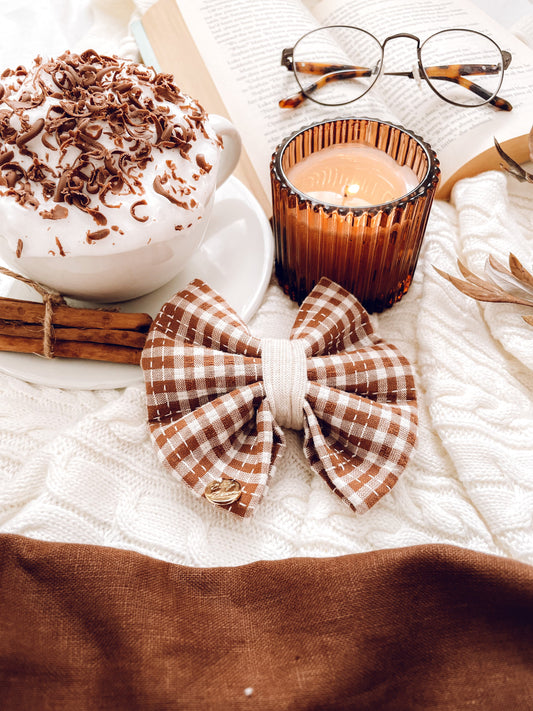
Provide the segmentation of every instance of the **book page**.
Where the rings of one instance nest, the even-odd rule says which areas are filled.
[[[292,72],[281,66],[281,54],[284,47],[292,47],[303,33],[318,26],[317,21],[299,0],[226,0],[222,3],[211,0],[176,0],[177,5],[192,36],[199,48],[203,59],[232,120],[240,132],[251,161],[257,172],[265,194],[270,197],[270,181],[269,166],[274,148],[287,136],[297,129],[319,120],[353,113],[353,106],[324,107],[308,100],[296,109],[281,109],[278,105],[279,100],[295,93],[299,88]],[[358,101],[358,115],[395,119],[377,92]]]
[[[446,197],[450,187],[448,181],[460,167],[487,151],[471,170],[477,170],[499,167],[500,160],[493,148],[494,137],[505,146],[508,140],[521,136],[525,137],[520,144],[514,143],[514,159],[521,161],[528,157],[526,138],[533,121],[533,52],[522,42],[467,0],[424,0],[423,6],[418,0],[382,0],[378,6],[358,0],[323,0],[314,7],[314,13],[322,24],[351,24],[370,31],[382,43],[387,36],[406,32],[418,36],[422,42],[437,31],[449,28],[465,28],[483,32],[512,54],[512,62],[506,71],[499,94],[513,105],[513,111],[500,111],[489,105],[467,108],[448,104],[435,94],[423,79],[419,82],[404,77],[381,76],[379,80],[381,92],[387,104],[396,107],[403,125],[425,138],[438,154],[443,176],[439,197]],[[387,43],[385,48],[384,71],[410,71],[417,63],[416,41],[409,38],[397,38]]]
[[[350,115],[378,118],[400,124],[422,136],[437,151],[443,175],[438,197],[447,198],[453,179],[499,166],[500,160],[493,146],[494,136],[519,163],[528,157],[527,138],[533,114],[533,52],[519,40],[466,0],[381,0],[378,4],[360,0],[306,0],[305,4],[298,0],[160,0],[143,17],[147,34],[164,70],[173,72],[177,84],[201,100],[208,111],[222,113],[231,119],[241,134],[246,152],[239,167],[245,166],[245,182],[259,199],[266,212],[270,215],[270,183],[269,168],[272,152],[282,139],[294,131],[315,121]],[[450,105],[435,95],[426,82],[395,76],[381,76],[373,89],[358,101],[342,106],[321,106],[307,99],[298,109],[280,109],[277,101],[296,93],[299,87],[293,74],[280,64],[282,48],[294,46],[302,34],[321,25],[336,23],[359,26],[373,33],[381,43],[389,35],[405,32],[419,36],[422,41],[435,32],[450,27],[463,27],[483,31],[512,53],[513,59],[499,94],[514,104],[513,112],[499,111],[491,106],[466,108]],[[385,49],[385,71],[410,71],[417,62],[416,42],[407,37],[390,40]],[[172,61],[172,69],[168,68],[169,57]]]
[[[520,39],[524,43],[531,48],[533,48],[533,13],[531,14],[527,14],[523,16],[511,26],[512,33]]]

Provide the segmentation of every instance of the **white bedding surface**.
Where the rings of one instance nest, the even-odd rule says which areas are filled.
[[[299,434],[288,432],[288,448],[256,516],[244,521],[201,501],[159,464],[148,434],[143,387],[91,392],[39,387],[8,376],[0,376],[0,531],[18,533],[36,538],[106,545],[135,550],[166,560],[194,566],[237,565],[255,560],[302,556],[325,556],[425,543],[449,543],[533,563],[533,329],[520,318],[527,308],[500,304],[479,304],[462,295],[434,271],[432,264],[455,274],[457,256],[479,273],[489,252],[504,262],[512,250],[528,268],[533,266],[533,185],[522,185],[496,171],[457,184],[450,203],[435,203],[415,279],[407,296],[396,306],[375,319],[379,335],[399,346],[415,365],[419,398],[420,433],[416,452],[395,488],[364,516],[354,515],[304,463]],[[126,30],[131,13],[144,10],[141,2],[98,0],[73,3],[50,0],[42,5],[43,17],[60,18],[49,40],[57,47],[68,38],[72,49],[86,48],[89,38],[96,49],[134,56],[135,47]],[[289,330],[297,308],[273,284],[249,327],[259,336],[278,336],[280,327]],[[23,1],[12,12],[25,11]],[[4,60],[8,47],[4,45],[0,59]]]

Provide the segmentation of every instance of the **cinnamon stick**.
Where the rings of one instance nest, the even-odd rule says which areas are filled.
[[[59,357],[94,360],[139,365],[142,349],[110,344],[103,344],[74,341],[61,341],[54,343],[53,353],[54,357]],[[0,351],[5,351],[43,355],[43,339],[0,335]]]
[[[53,310],[53,325],[58,325],[70,327],[85,328],[89,323],[92,328],[107,329],[133,330],[147,332],[152,322],[151,316],[143,313],[130,313],[107,311],[95,309],[76,308],[67,306],[55,306]],[[0,301],[0,319],[18,321],[37,324],[43,324],[45,309],[44,304],[36,302],[2,297]]]
[[[135,348],[143,349],[146,338],[145,332],[115,329],[85,328],[53,327],[53,339],[56,344],[61,341],[73,341],[120,345]],[[0,336],[7,336],[29,338],[43,338],[43,326],[31,323],[5,320],[0,320]]]
[[[71,307],[64,305],[54,305],[51,312],[52,319],[50,327],[50,312],[45,326],[45,303],[2,297],[0,301],[0,351],[40,354],[49,357],[61,357],[115,362],[120,363],[139,364],[142,350],[152,319],[147,313],[128,313]]]

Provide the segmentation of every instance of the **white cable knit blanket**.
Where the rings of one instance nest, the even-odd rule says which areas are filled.
[[[288,448],[257,513],[245,521],[196,498],[159,463],[147,431],[144,386],[93,392],[40,387],[0,374],[0,530],[42,539],[106,545],[135,550],[155,557],[192,566],[238,565],[255,560],[302,556],[326,556],[426,543],[449,543],[533,563],[533,329],[520,318],[526,307],[497,304],[480,304],[459,293],[434,271],[432,264],[456,275],[456,257],[480,274],[489,253],[505,262],[511,250],[530,269],[533,265],[533,185],[520,185],[502,173],[492,172],[457,184],[450,204],[435,202],[413,286],[401,302],[373,320],[379,335],[398,346],[416,367],[420,426],[417,449],[396,487],[365,515],[355,515],[304,462],[299,434],[287,431]],[[131,55],[135,48],[119,21],[134,11],[129,2],[85,3],[97,21],[90,31],[108,42],[95,47]],[[282,328],[288,335],[297,307],[273,284],[249,327],[259,337],[279,337]],[[108,33],[100,32],[107,17]]]

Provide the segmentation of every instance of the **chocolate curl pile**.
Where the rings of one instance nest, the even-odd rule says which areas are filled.
[[[54,60],[43,62],[39,57],[31,74],[23,67],[5,71],[0,78],[0,188],[5,188],[3,193],[28,208],[38,210],[43,219],[65,219],[70,207],[89,213],[96,224],[96,230],[86,232],[89,244],[108,235],[107,219],[99,207],[120,207],[118,195],[139,194],[135,207],[142,205],[145,191],[142,181],[142,173],[153,159],[154,151],[171,148],[178,151],[182,158],[189,159],[189,153],[198,133],[208,137],[205,127],[206,113],[198,103],[181,93],[173,83],[171,76],[137,64],[88,50],[79,55],[66,53]],[[153,189],[181,208],[191,209],[195,204],[186,191],[164,185],[172,175],[166,173],[154,179]],[[57,152],[59,171],[44,163],[30,145],[39,139],[48,152]],[[45,116],[31,122],[31,111],[47,102],[48,108]],[[198,177],[212,168],[202,156],[197,156]],[[24,167],[17,158],[23,155],[31,159],[31,167]],[[148,218],[131,209],[133,218],[143,223]],[[175,116],[167,104],[157,102],[169,102],[180,108]],[[50,200],[57,204],[50,209],[43,204]],[[72,161],[72,148],[79,150],[77,157]],[[104,135],[112,147],[103,144]]]

